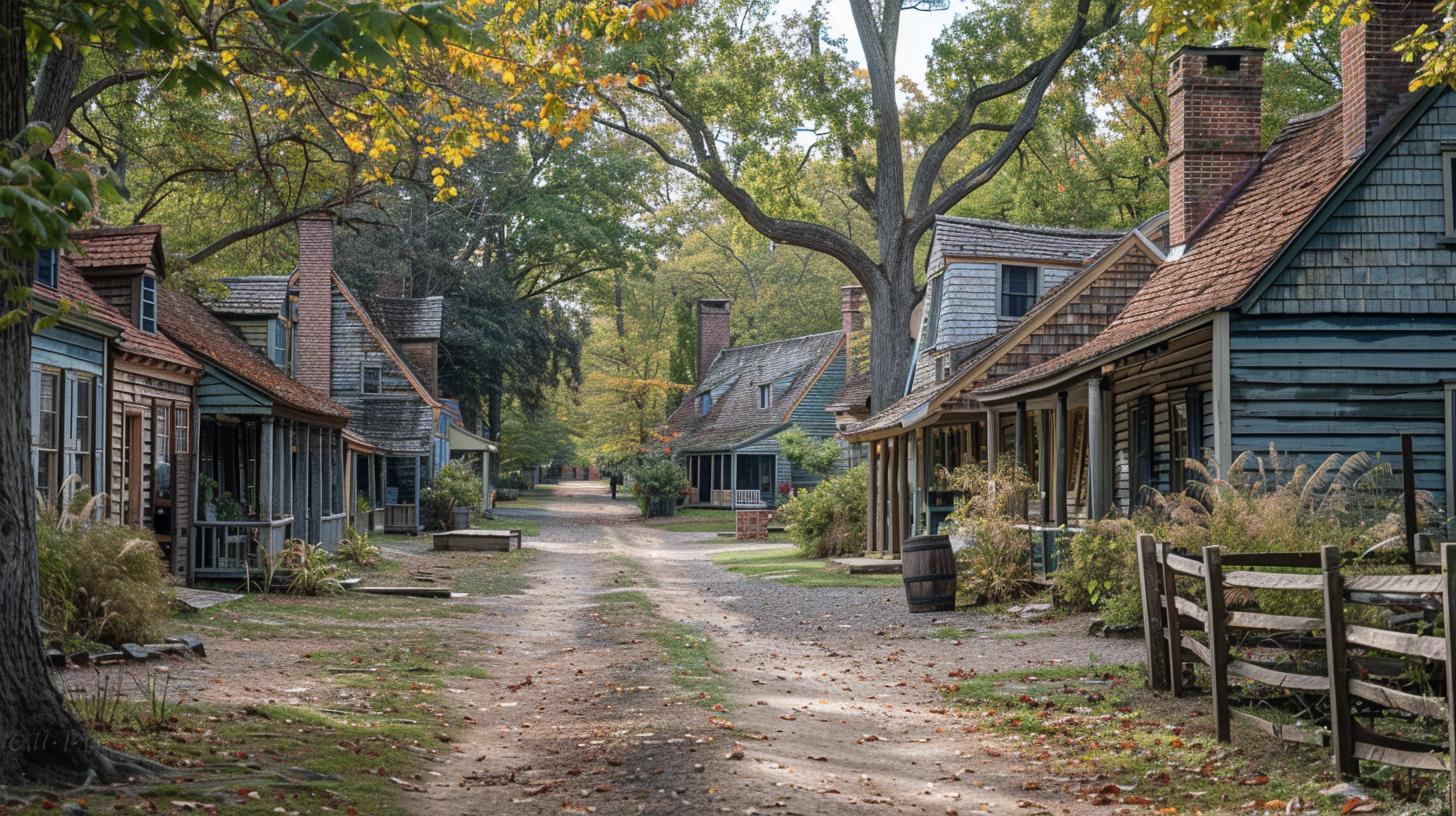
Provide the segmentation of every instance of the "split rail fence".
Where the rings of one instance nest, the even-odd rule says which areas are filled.
[[[1456,542],[1416,553],[1415,565],[1440,572],[1407,575],[1349,574],[1338,546],[1327,546],[1317,553],[1280,552],[1224,555],[1218,546],[1205,547],[1198,558],[1183,555],[1149,535],[1138,536],[1137,550],[1150,687],[1182,696],[1193,692],[1194,673],[1184,667],[1206,666],[1218,740],[1231,742],[1231,722],[1237,718],[1280,740],[1329,748],[1336,770],[1349,777],[1358,774],[1360,760],[1449,775],[1452,812],[1456,813],[1456,730],[1449,701],[1456,698],[1456,660],[1451,635],[1456,629]],[[1268,718],[1234,708],[1232,677],[1257,711],[1284,709],[1285,715]],[[1314,592],[1321,597],[1322,615],[1275,614],[1298,608],[1298,592],[1312,604]],[[1443,731],[1445,740],[1433,743],[1430,735]],[[1380,732],[1360,719],[1384,726]],[[1261,612],[1260,598],[1271,608]]]

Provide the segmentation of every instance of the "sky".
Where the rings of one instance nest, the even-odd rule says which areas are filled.
[[[908,76],[923,87],[926,64],[934,37],[957,15],[971,5],[965,0],[951,0],[949,9],[942,11],[906,11],[902,14],[896,63],[897,75]],[[847,38],[850,57],[863,65],[863,52],[859,45],[848,0],[826,0],[830,30],[833,36]],[[783,12],[807,11],[815,0],[780,0],[779,7]]]

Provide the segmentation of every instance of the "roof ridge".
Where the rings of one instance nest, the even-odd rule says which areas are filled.
[[[749,350],[785,343],[808,340],[823,337],[830,335],[842,334],[842,329],[804,335],[752,344],[726,347],[719,353],[724,354],[735,351]]]
[[[119,225],[110,225],[70,231],[70,236],[79,238],[94,237],[103,237],[113,235],[160,233],[162,227],[158,224],[145,223],[147,224]]]
[[[1037,232],[1056,235],[1102,237],[1115,237],[1127,232],[1119,229],[1045,225],[1024,223],[971,217],[947,215],[937,215],[935,219],[937,223],[944,222],[954,224],[1000,229],[1015,230],[1025,232]]]

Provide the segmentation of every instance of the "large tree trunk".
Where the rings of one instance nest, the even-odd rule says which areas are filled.
[[[913,258],[896,258],[892,256],[886,259],[882,278],[865,289],[870,311],[870,346],[871,406],[874,413],[882,411],[903,396],[912,360],[911,320],[917,297],[913,271]]]
[[[36,537],[36,508],[31,460],[29,363],[31,347],[30,321],[19,320],[0,330],[0,593],[0,784],[30,781],[80,784],[95,779],[112,782],[159,767],[135,763],[100,746],[71,712],[51,676],[43,649],[39,615],[39,573]],[[26,125],[28,75],[21,0],[0,0],[0,135],[13,140]],[[0,255],[0,288],[8,294],[19,286],[30,286],[33,276],[28,259]]]

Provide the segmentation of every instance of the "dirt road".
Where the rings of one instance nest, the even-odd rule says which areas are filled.
[[[1060,624],[1060,637],[1017,639],[1017,624],[975,615],[908,616],[895,590],[798,588],[729,574],[710,562],[712,552],[739,545],[710,534],[668,533],[637,524],[633,506],[611,500],[599,484],[567,483],[537,515],[542,524],[527,594],[488,599],[493,614],[480,618],[494,649],[481,662],[490,679],[473,684],[459,702],[474,709],[476,722],[410,801],[411,812],[435,815],[522,813],[1080,813],[1073,793],[1041,773],[1016,745],[971,732],[944,704],[937,687],[955,669],[995,670],[1087,660],[1092,651],[1109,660],[1132,659],[1136,644],[1080,637],[1077,620]],[[694,638],[709,637],[716,656],[702,681],[723,691],[721,705],[686,698],[662,655],[663,638]],[[955,642],[927,636],[947,624],[975,633]]]

